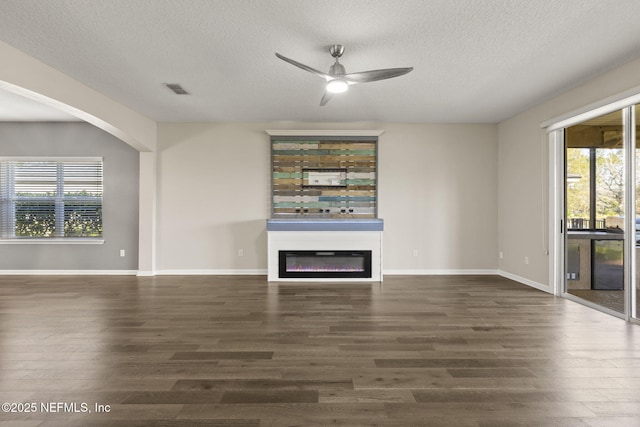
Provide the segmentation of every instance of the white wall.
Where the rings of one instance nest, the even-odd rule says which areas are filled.
[[[268,135],[264,132],[265,126],[244,124],[181,123],[177,124],[160,124],[158,128],[158,180],[157,267],[158,271],[191,270],[206,272],[210,270],[245,270],[266,269],[266,242],[265,219],[269,217],[270,207],[270,148]],[[244,249],[244,257],[238,257],[238,249]]]
[[[497,263],[497,126],[489,125],[390,124],[379,126],[386,131],[380,138],[379,151],[379,214],[385,221],[384,246],[384,268],[389,274],[396,270],[415,272],[457,272],[463,270],[496,270]],[[419,256],[412,256],[415,248]]]
[[[265,221],[270,214],[270,140],[264,129],[384,129],[379,141],[379,216],[385,219],[384,248],[384,269],[388,272],[450,272],[497,271],[497,259],[497,125],[445,125],[377,123],[164,123],[158,125],[158,189],[157,268],[159,272],[255,272],[265,270],[267,261]],[[244,257],[238,257],[238,249],[243,249]],[[419,256],[412,256],[415,248]]]
[[[540,127],[540,123],[625,91],[640,85],[640,60],[635,60],[552,99],[499,124],[499,237],[499,250],[503,252],[504,256],[499,265],[501,271],[518,279],[545,287],[549,287],[548,225],[549,221],[556,221],[560,218],[548,218],[546,207],[548,203],[548,155],[546,135]],[[525,265],[524,256],[529,256],[529,264]]]

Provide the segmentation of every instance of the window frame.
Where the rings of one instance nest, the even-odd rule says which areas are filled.
[[[78,237],[59,235],[47,237],[19,237],[15,236],[15,207],[14,209],[13,220],[8,222],[13,224],[13,236],[2,238],[4,237],[0,236],[0,244],[104,244],[104,227],[100,236],[92,237],[88,237],[84,236]],[[0,156],[0,162],[53,162],[58,163],[58,169],[65,163],[100,162],[102,173],[102,182],[101,205],[104,209],[104,157],[70,156],[61,157],[51,156]],[[55,203],[55,214],[56,230],[62,229],[62,233],[64,233],[64,197],[59,194],[61,190],[61,185],[64,181],[64,171],[56,175],[56,195],[50,197],[44,196]],[[10,186],[9,194],[15,193],[15,180]],[[18,199],[14,197],[13,203]],[[0,208],[2,202],[0,199]]]

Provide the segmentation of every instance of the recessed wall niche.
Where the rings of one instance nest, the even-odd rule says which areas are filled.
[[[377,136],[291,136],[271,135],[272,159],[272,218],[377,218]]]

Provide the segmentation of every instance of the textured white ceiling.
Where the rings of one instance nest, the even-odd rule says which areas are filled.
[[[640,56],[640,1],[634,0],[173,0],[1,0],[0,5],[0,39],[156,121],[370,121],[496,123],[618,65]],[[398,78],[354,86],[345,94],[337,95],[324,108],[318,105],[323,92],[323,80],[275,58],[275,51],[325,72],[333,62],[327,47],[338,42],[347,47],[342,62],[349,72],[392,67],[414,66],[414,72]],[[192,95],[176,96],[161,84],[178,82]]]

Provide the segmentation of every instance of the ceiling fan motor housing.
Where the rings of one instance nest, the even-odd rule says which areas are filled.
[[[341,57],[343,55],[344,51],[344,46],[339,44],[335,44],[331,46],[329,50],[332,57],[337,58]]]

